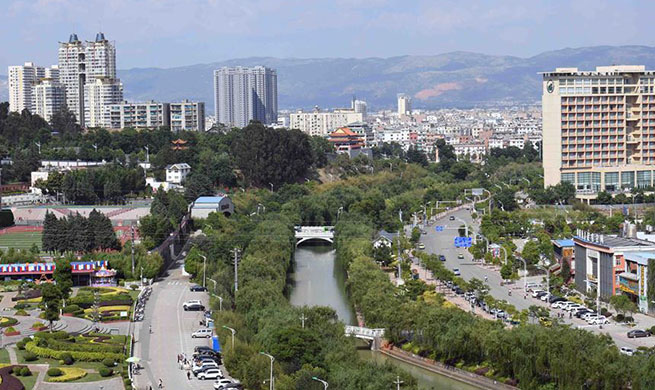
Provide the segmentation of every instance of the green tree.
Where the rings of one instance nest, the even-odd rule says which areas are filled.
[[[501,268],[500,272],[502,279],[507,280],[511,278],[514,271],[512,266],[508,263],[505,263]]]
[[[44,283],[40,285],[41,289],[42,299],[42,303],[44,306],[44,311],[45,319],[49,322],[49,326],[51,333],[52,331],[53,322],[59,320],[59,312],[61,305],[61,293],[60,289],[56,286],[52,284],[48,283]]]
[[[53,275],[54,281],[55,279],[56,286],[59,291],[59,297],[62,299],[68,299],[72,290],[73,283],[72,280],[72,270],[69,259],[64,258],[60,258],[55,260],[55,269]]]

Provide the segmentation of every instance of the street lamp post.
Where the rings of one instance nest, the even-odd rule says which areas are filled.
[[[274,388],[273,368],[273,364],[275,359],[272,355],[269,354],[264,352],[260,352],[261,355],[267,356],[270,360],[271,361],[270,368],[270,390],[273,390]]]
[[[203,259],[203,287],[206,287],[206,263],[207,259],[206,256],[202,255],[200,255]]]
[[[519,261],[520,259],[523,263],[524,267],[524,291],[527,292],[527,264],[526,260],[521,257],[519,257]]]
[[[328,382],[325,381],[314,376],[313,375],[312,380],[313,380],[317,381],[323,384],[324,388],[324,390],[327,390],[328,386]]]
[[[235,336],[236,330],[227,326],[222,326],[222,328],[229,330],[231,333],[231,346],[232,350],[234,350],[234,346]]]
[[[397,376],[396,380],[393,382],[391,383],[396,384],[396,386],[397,390],[400,390],[400,385],[404,382],[399,379],[399,376]]]
[[[550,297],[550,268],[547,266],[538,266],[538,268],[545,270],[547,274],[547,296]]]

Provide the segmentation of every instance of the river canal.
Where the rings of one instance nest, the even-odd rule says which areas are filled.
[[[315,246],[301,246],[295,249],[295,268],[293,278],[294,283],[290,296],[290,301],[294,306],[312,305],[331,306],[336,312],[340,320],[347,324],[356,325],[356,318],[347,296],[345,285],[346,276],[345,271],[335,258],[335,252],[331,246],[319,245]],[[369,350],[359,350],[360,356],[367,360],[381,364],[390,363],[402,369],[417,379],[420,390],[474,390],[478,388],[472,386],[380,354]]]

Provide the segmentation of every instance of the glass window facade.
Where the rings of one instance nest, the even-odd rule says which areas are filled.
[[[606,172],[605,175],[605,190],[608,191],[614,191],[618,189],[619,187],[619,173],[617,172]]]
[[[593,191],[597,192],[601,190],[601,173],[599,172],[592,172],[591,181],[591,187]]]
[[[634,172],[621,172],[621,188],[633,188],[635,185],[635,177]]]
[[[577,178],[577,189],[580,190],[587,190],[591,189],[591,172],[579,172]]]
[[[575,174],[573,173],[562,173],[561,176],[561,181],[563,182],[567,182],[573,184],[575,184]]]
[[[637,174],[637,187],[639,188],[643,188],[650,187],[651,185],[651,171],[638,171]]]

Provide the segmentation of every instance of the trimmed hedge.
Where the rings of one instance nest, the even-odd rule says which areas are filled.
[[[101,367],[98,371],[101,377],[108,377],[112,375],[113,374],[113,370],[110,368],[105,367]]]
[[[99,344],[69,342],[51,339],[47,341],[47,347],[54,350],[61,351],[68,351],[91,352],[103,352],[122,353],[122,346],[118,345],[107,344],[97,343]]]
[[[62,312],[67,314],[72,313],[83,312],[83,310],[80,306],[73,304],[69,305],[68,305],[62,309]]]
[[[38,360],[38,356],[35,353],[27,351],[23,356],[23,358],[26,362],[30,362]]]
[[[75,361],[95,361],[99,362],[107,358],[119,361],[124,358],[123,354],[110,352],[94,352],[72,351],[60,351],[49,348],[41,347],[37,346],[33,341],[26,344],[25,348],[28,352],[32,352],[41,357],[62,360],[64,354],[70,354]]]
[[[47,375],[51,377],[58,377],[62,375],[63,375],[63,373],[59,368],[53,367],[54,368],[49,368],[47,371]]]
[[[67,382],[76,380],[81,378],[87,375],[87,372],[83,369],[76,367],[61,367],[60,370],[63,375],[55,377],[49,379],[50,382]]]

